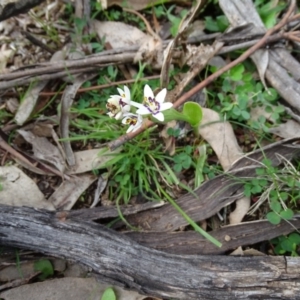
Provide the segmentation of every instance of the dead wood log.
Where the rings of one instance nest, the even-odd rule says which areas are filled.
[[[222,243],[222,247],[219,248],[194,231],[172,232],[127,232],[125,234],[139,243],[145,246],[169,253],[190,255],[197,254],[211,254],[218,255],[223,254],[230,250],[233,250],[241,246],[248,246],[256,244],[260,242],[267,241],[279,236],[288,234],[300,228],[300,216],[289,222],[283,221],[277,225],[272,225],[268,220],[262,220],[242,223],[233,225],[226,226],[208,233]]]
[[[169,297],[177,299],[266,299],[296,299],[300,293],[300,260],[292,257],[249,257],[178,255],[161,252],[142,246],[123,235],[101,225],[90,222],[82,222],[70,220],[58,219],[53,212],[43,211],[27,208],[0,206],[0,243],[4,245],[28,249],[74,260],[91,268],[105,281],[139,291],[141,293],[165,298]]]
[[[9,18],[17,15],[21,13],[25,13],[32,8],[40,4],[46,0],[18,0],[14,1],[8,0],[3,0],[1,4],[0,5],[0,22]]]

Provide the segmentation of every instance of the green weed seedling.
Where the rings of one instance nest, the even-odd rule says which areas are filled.
[[[219,17],[218,15],[215,19],[210,16],[205,17],[205,29],[212,32],[223,32],[228,28],[229,24],[228,20],[225,15],[220,15]]]
[[[257,119],[250,119],[250,114],[251,108],[259,107],[263,107],[273,120],[278,123],[285,111],[283,105],[277,105],[277,101],[279,96],[275,89],[271,88],[265,90],[262,84],[254,79],[251,71],[246,71],[245,63],[236,66],[224,74],[223,74],[217,82],[217,93],[211,93],[212,98],[210,102],[213,109],[223,114],[226,120],[243,124],[253,130],[268,133],[270,125],[268,120],[263,116],[261,116]],[[218,69],[211,67],[211,71],[214,72]]]
[[[172,128],[168,128],[167,133],[170,137],[178,138],[180,135],[180,129],[178,128],[176,129]]]
[[[192,164],[192,156],[191,158],[192,151],[192,147],[190,146],[185,146],[183,149],[183,151],[173,156],[174,165],[173,168],[175,172],[180,173],[184,168],[185,170],[190,168]]]
[[[291,163],[282,158],[285,164],[284,168],[280,169],[272,166],[270,161],[265,158],[262,162],[262,167],[257,169],[256,172],[257,177],[248,181],[244,186],[244,193],[247,197],[260,195],[260,198],[254,206],[255,207],[252,212],[265,201],[268,201],[270,211],[266,215],[266,217],[272,224],[277,225],[283,220],[291,220],[294,215],[294,210],[297,210],[297,200],[299,199],[300,177],[300,173],[295,169]]]
[[[107,288],[104,292],[101,298],[101,300],[117,300],[116,294],[115,293],[113,289],[114,288],[109,287],[111,288]]]
[[[298,252],[298,248],[300,244],[300,237],[299,233],[295,232],[285,236],[281,236],[271,240],[271,243],[275,246],[274,249],[275,254],[280,255],[287,255],[296,257],[299,256]]]
[[[277,17],[279,13],[283,11],[286,7],[287,3],[286,1],[278,1],[270,0],[272,1],[260,0],[254,0],[254,4],[264,24],[267,29],[271,28],[276,25],[277,21]]]
[[[36,271],[40,271],[41,273],[41,275],[39,277],[40,280],[44,280],[49,277],[54,275],[54,270],[51,262],[47,259],[42,259],[40,260],[35,262],[34,265],[34,270]]]

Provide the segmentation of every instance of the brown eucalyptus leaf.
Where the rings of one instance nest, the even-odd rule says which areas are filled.
[[[19,107],[14,119],[18,125],[23,125],[28,119],[33,111],[34,108],[38,99],[40,91],[45,87],[48,82],[48,81],[43,80],[45,81],[38,81],[30,85]]]
[[[199,133],[211,146],[214,150],[224,170],[227,171],[236,160],[240,159],[243,155],[242,151],[238,144],[230,122],[222,121],[218,113],[210,109],[203,108],[203,118],[201,124],[199,128]]]
[[[91,30],[97,33],[98,37],[101,39],[105,38],[105,42],[110,44],[114,48],[124,48],[132,46],[142,46],[143,43],[148,40],[150,36],[146,34],[139,29],[131,25],[120,22],[110,21],[106,21],[102,22],[97,20],[91,20]]]
[[[288,121],[277,126],[269,129],[270,132],[274,134],[283,138],[287,138],[298,137],[300,136],[300,124],[297,122],[293,120],[288,120]]]
[[[100,202],[101,198],[100,199],[101,194],[104,190],[105,189],[108,182],[108,173],[104,173],[99,176],[98,179],[97,187],[95,191],[93,203],[91,204],[90,208],[92,208],[94,207]]]
[[[74,205],[77,201],[80,196],[97,178],[95,175],[89,174],[82,174],[77,176],[71,176],[67,179],[65,179],[62,183],[50,197],[48,201],[52,203],[56,209],[63,210],[70,210]]]
[[[91,150],[87,150],[76,152],[74,153],[75,159],[75,165],[69,169],[68,169],[66,173],[70,175],[74,174],[78,174],[90,171],[100,169],[98,168],[103,168],[103,165],[109,160],[113,158],[112,156],[108,155],[101,155],[100,157],[99,153],[104,149],[89,149]],[[118,149],[109,153],[112,153],[110,154],[117,153],[122,150],[121,149]]]
[[[268,67],[269,59],[269,51],[265,49],[263,49],[262,51],[261,49],[261,54],[260,56],[259,63],[257,66],[258,71],[259,73],[260,79],[264,86],[267,91],[268,91],[268,88],[266,84],[265,78],[265,74]]]
[[[35,183],[32,179],[31,179],[21,170],[15,166],[7,166],[3,167],[0,167],[0,182],[2,189],[0,192],[0,203],[2,204],[14,206],[26,206],[36,208],[40,208],[50,210],[54,210],[54,206],[50,202],[46,201],[44,196]]]
[[[32,145],[32,148],[34,153],[34,157],[55,166],[61,173],[63,173],[65,168],[65,164],[64,159],[59,149],[51,143],[50,143],[48,139],[43,137],[39,137],[32,133],[33,132],[22,130],[21,129],[17,131],[26,141]]]
[[[111,6],[116,5],[117,5],[135,10],[141,10],[145,8],[148,8],[155,5],[159,4],[160,3],[154,0],[128,0],[125,2],[122,0],[100,0],[103,10]],[[175,2],[180,5],[180,3],[186,3],[186,0],[180,0]],[[173,2],[175,1],[169,0],[164,0],[163,4],[164,3]]]

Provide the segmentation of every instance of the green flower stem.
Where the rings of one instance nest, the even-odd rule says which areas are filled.
[[[163,111],[164,116],[165,118],[164,122],[168,122],[173,120],[177,120],[182,121],[189,122],[189,118],[187,116],[173,108],[170,108],[170,109]]]
[[[200,124],[199,126],[192,126],[193,131],[196,138],[199,138],[200,134],[199,133],[199,128]]]
[[[202,235],[208,240],[218,247],[220,248],[222,245],[222,243],[221,243],[209,234],[194,222],[180,207],[162,188],[161,191],[168,200],[173,206],[185,219],[194,229],[196,231]]]

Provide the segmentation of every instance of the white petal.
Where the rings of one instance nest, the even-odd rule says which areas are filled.
[[[118,112],[115,116],[116,121],[117,120],[120,120],[121,119],[123,115],[122,111]]]
[[[155,98],[157,102],[162,103],[164,102],[167,92],[166,88],[165,88],[159,92],[156,96]]]
[[[134,130],[134,125],[130,125],[126,132],[127,133],[128,133]]]
[[[128,123],[126,123],[128,118],[130,117],[126,117],[124,118],[123,118],[121,122],[122,122],[122,124],[126,125]]]
[[[124,113],[123,116],[122,124],[126,124],[124,125],[128,124],[126,122],[128,118],[131,119],[132,117],[136,117],[137,119],[138,120],[139,120],[139,116],[135,114],[131,113]]]
[[[130,110],[130,105],[126,105],[123,107],[122,108],[123,113],[129,112]]]
[[[134,132],[139,129],[142,125],[142,123],[137,123],[134,127],[132,131],[133,132]]]
[[[144,106],[141,107],[135,112],[140,115],[150,114],[149,110]]]
[[[124,93],[125,94],[123,90],[119,88],[117,88],[118,91],[121,97],[123,97]]]
[[[143,104],[135,102],[136,101],[132,101],[129,103],[133,106],[138,108],[145,107]]]
[[[124,85],[124,89],[125,97],[130,100],[131,98],[131,96],[130,91],[128,87]]]
[[[172,106],[173,108],[173,103],[167,102],[166,103],[162,103],[160,106],[160,111],[163,111],[171,108]]]
[[[151,97],[149,98],[154,98],[154,94],[152,90],[149,85],[146,84],[144,88],[144,96],[148,98]]]
[[[116,106],[120,106],[119,103],[119,97],[121,96],[112,96],[106,101]]]
[[[153,116],[153,117],[162,122],[164,121],[164,117],[163,113],[160,112],[156,114],[151,115]]]

